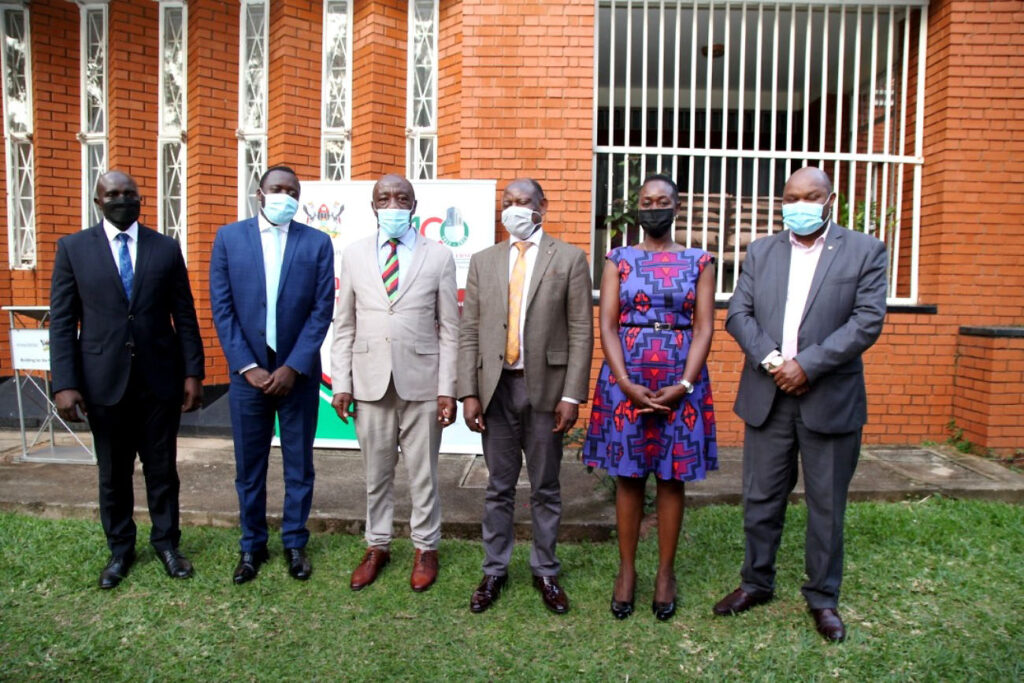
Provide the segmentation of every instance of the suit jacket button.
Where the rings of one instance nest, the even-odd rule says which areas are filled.
[[[134,319],[134,315],[133,314],[129,314],[128,316],[128,320],[131,321],[135,320]]]
[[[259,332],[260,336],[265,336],[265,332],[264,330],[260,330]]]

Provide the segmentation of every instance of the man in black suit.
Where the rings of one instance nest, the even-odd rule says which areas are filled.
[[[185,263],[177,242],[137,223],[141,201],[135,180],[121,171],[109,171],[99,178],[94,201],[105,217],[100,224],[58,240],[51,287],[50,342],[52,381],[57,411],[64,420],[79,421],[87,415],[93,436],[99,469],[99,513],[112,556],[100,575],[99,587],[110,590],[122,581],[134,560],[136,528],[132,516],[134,504],[132,478],[136,453],[142,461],[152,528],[150,541],[171,578],[189,578],[193,565],[179,552],[179,481],[176,470],[176,439],[181,413],[195,410],[201,404],[204,354]]]

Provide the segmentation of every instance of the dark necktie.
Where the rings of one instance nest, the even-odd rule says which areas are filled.
[[[127,297],[131,299],[134,274],[128,245],[129,235],[125,233],[121,233],[114,238],[121,242],[119,253],[119,274]]]

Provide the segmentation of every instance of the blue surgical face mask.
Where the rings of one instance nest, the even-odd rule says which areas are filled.
[[[411,224],[411,210],[405,209],[378,209],[377,214],[378,224],[381,231],[389,238],[399,238],[404,234]]]
[[[829,219],[831,214],[831,206],[828,214],[823,217],[824,204],[802,201],[782,205],[783,222],[786,228],[790,229],[794,234],[802,236],[810,235],[823,227]]]
[[[273,193],[264,195],[264,204],[262,208],[262,212],[267,219],[274,225],[282,225],[287,223],[292,220],[298,209],[298,201],[293,197],[284,193]]]

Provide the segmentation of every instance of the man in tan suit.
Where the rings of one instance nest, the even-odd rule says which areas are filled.
[[[486,611],[497,599],[505,583],[514,540],[513,516],[516,486],[524,453],[530,482],[533,541],[530,560],[534,583],[549,610],[561,614],[569,610],[569,600],[557,581],[560,565],[555,553],[561,510],[559,478],[563,434],[577,421],[579,404],[587,400],[593,343],[592,288],[589,266],[583,251],[547,235],[541,226],[548,205],[540,185],[530,178],[510,182],[502,195],[502,221],[512,238],[474,255],[470,263],[459,335],[458,398],[463,401],[464,419],[471,430],[480,433],[489,476],[482,527],[485,554],[484,577],[471,598],[471,612]]]
[[[366,553],[350,579],[351,590],[360,590],[374,581],[379,571],[389,562],[393,522],[393,481],[399,446],[409,474],[412,509],[410,525],[416,555],[410,581],[413,591],[425,591],[436,581],[441,522],[437,470],[441,431],[456,418],[455,400],[458,309],[454,259],[448,249],[417,234],[410,221],[417,204],[411,182],[398,175],[384,175],[373,188],[372,206],[378,222],[378,234],[352,243],[342,255],[341,276],[332,347],[333,407],[343,422],[355,417],[357,437],[364,456],[367,494]]]

